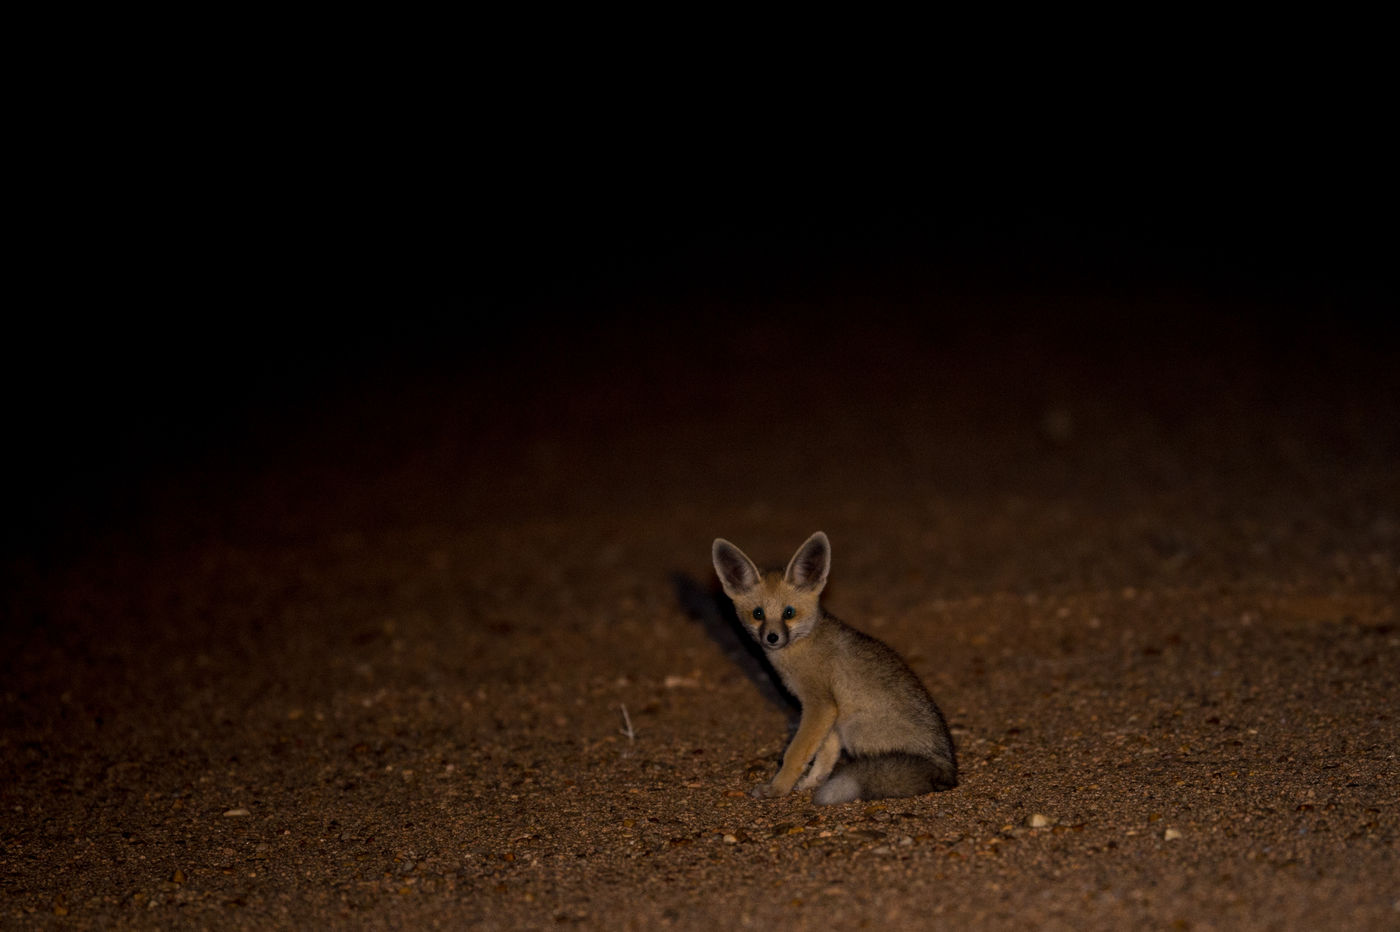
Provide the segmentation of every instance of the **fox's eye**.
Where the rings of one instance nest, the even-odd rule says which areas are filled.
[[[764,620],[765,616],[764,611],[762,607],[757,607],[752,611],[753,618],[760,621]]]
[[[795,615],[795,610],[791,605],[784,608],[782,616],[784,620],[791,620]]]

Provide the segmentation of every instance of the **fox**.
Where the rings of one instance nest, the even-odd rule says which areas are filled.
[[[891,647],[828,614],[819,601],[829,576],[832,550],[826,534],[818,530],[800,546],[783,571],[762,572],[737,546],[720,537],[712,543],[712,560],[723,589],[741,621],[801,706],[800,722],[774,778],[750,790],[755,798],[783,797],[795,790],[813,790],[812,802],[821,806],[861,800],[915,796],[956,787],[958,780],[955,748],[944,716],[920,679]]]

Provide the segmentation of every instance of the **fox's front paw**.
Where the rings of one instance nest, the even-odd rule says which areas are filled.
[[[787,794],[773,783],[770,782],[757,785],[751,790],[750,795],[755,798],[772,798],[786,795]]]

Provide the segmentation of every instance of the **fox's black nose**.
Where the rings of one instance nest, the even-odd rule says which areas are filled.
[[[775,632],[770,632],[766,636],[767,642],[771,644],[775,644],[780,640],[779,635]]]

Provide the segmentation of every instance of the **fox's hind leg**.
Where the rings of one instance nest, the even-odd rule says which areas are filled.
[[[841,749],[840,739],[834,728],[828,735],[818,750],[807,773],[797,785],[797,790],[807,790],[818,786],[825,782],[840,757]]]

